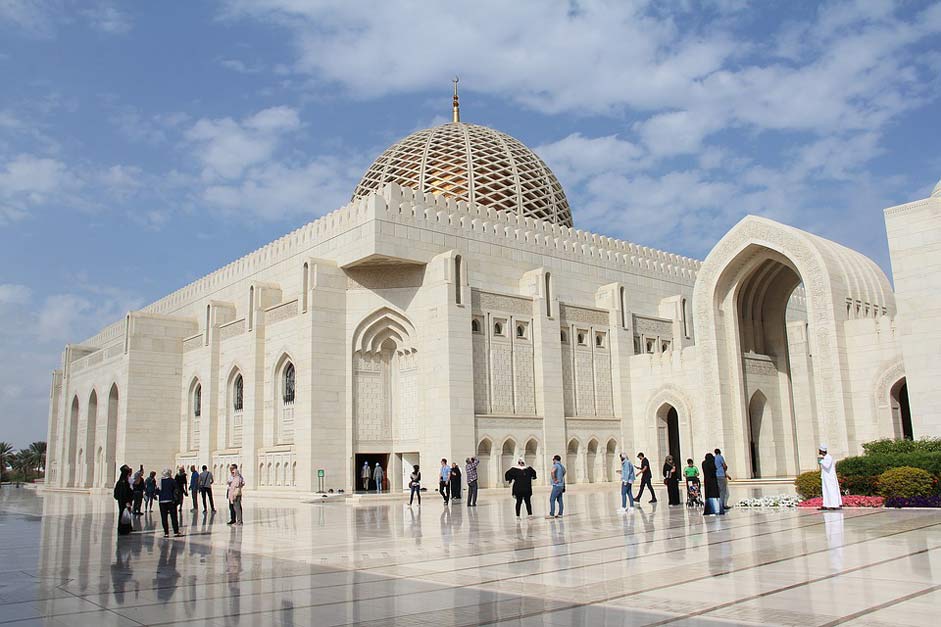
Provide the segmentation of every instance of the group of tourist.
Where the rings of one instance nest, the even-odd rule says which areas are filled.
[[[118,506],[118,533],[124,535],[131,532],[133,516],[142,516],[153,512],[153,503],[157,501],[165,538],[168,538],[171,525],[175,536],[182,536],[180,529],[185,500],[188,495],[192,498],[192,512],[199,512],[199,497],[201,493],[204,514],[210,511],[216,513],[212,489],[214,477],[205,464],[200,473],[193,464],[188,471],[183,465],[179,467],[175,475],[170,468],[164,468],[159,479],[155,470],[146,475],[142,464],[136,472],[126,465],[120,467],[120,475],[115,485],[113,494]],[[230,515],[229,525],[242,525],[242,491],[245,481],[236,464],[232,464],[227,482],[227,497]]]

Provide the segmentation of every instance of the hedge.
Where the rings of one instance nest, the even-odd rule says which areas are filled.
[[[928,472],[920,468],[904,467],[889,469],[879,476],[879,490],[882,495],[888,497],[900,497],[904,498],[925,497],[937,494],[937,480]]]
[[[902,454],[915,453],[941,453],[941,438],[924,438],[919,440],[897,439],[881,439],[866,443],[862,445],[866,455]]]
[[[797,492],[803,499],[809,499],[822,496],[821,477],[819,471],[810,471],[802,473],[796,477],[794,486]]]
[[[904,466],[922,469],[936,476],[941,475],[941,452],[936,453],[928,452],[907,453],[866,454],[862,456],[848,457],[837,462],[837,473],[842,476],[877,476],[890,469]]]

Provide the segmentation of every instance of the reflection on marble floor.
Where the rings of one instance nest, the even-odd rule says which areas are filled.
[[[429,492],[421,509],[387,501],[373,504],[307,503],[246,498],[244,527],[227,527],[225,514],[185,513],[185,538],[163,540],[158,513],[145,515],[132,536],[116,539],[114,502],[106,496],[62,494],[4,487],[0,492],[0,625],[159,625],[477,625],[718,625],[741,624],[810,625],[924,625],[934,619],[941,594],[941,514],[929,511],[848,510],[844,512],[732,510],[726,517],[705,519],[683,507],[646,504],[628,516],[618,513],[616,487],[599,486],[566,494],[566,519],[515,519],[509,497],[482,492],[479,507],[445,506]],[[544,495],[538,494],[536,514],[545,514]]]

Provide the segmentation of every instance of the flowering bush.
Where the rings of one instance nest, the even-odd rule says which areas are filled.
[[[806,499],[821,496],[822,494],[820,472],[817,470],[802,473],[796,477],[794,485],[797,492],[802,497]]]
[[[935,495],[933,496],[899,497],[889,497],[885,502],[885,507],[890,508],[923,507],[932,508],[937,508],[941,507],[941,496]]]
[[[876,496],[868,496],[848,495],[842,497],[843,506],[855,508],[880,508],[884,506],[885,501],[882,497]],[[799,503],[797,507],[806,508],[818,508],[823,506],[823,501],[822,497],[816,497],[814,498],[805,500]]]
[[[796,507],[800,501],[799,497],[788,495],[781,495],[777,496],[768,496],[757,498],[751,498],[741,499],[737,505],[742,508],[761,508],[780,507],[789,508]]]

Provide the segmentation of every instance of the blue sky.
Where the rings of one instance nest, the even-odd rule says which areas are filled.
[[[45,437],[50,371],[57,366],[64,343],[83,340],[97,329],[347,201],[361,173],[384,147],[411,131],[449,120],[450,77],[461,75],[462,119],[504,130],[538,151],[559,176],[568,194],[577,226],[702,259],[730,226],[747,213],[761,214],[813,231],[860,250],[889,270],[881,209],[926,196],[941,174],[941,3],[743,3],[729,0],[640,3],[612,2],[338,3],[280,0],[179,3],[141,3],[0,0],[0,358],[0,438],[21,446]]]

